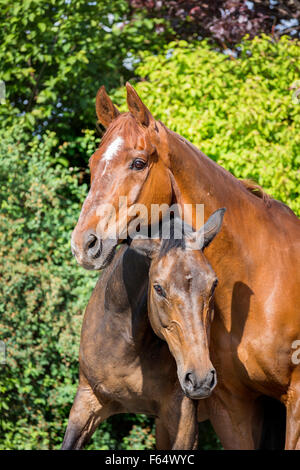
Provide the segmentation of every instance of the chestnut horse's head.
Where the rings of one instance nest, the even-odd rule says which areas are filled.
[[[99,147],[90,159],[91,181],[90,191],[83,205],[78,222],[73,232],[71,241],[72,251],[81,265],[87,269],[100,269],[106,266],[112,258],[117,245],[122,238],[126,238],[128,224],[135,219],[136,213],[130,212],[130,208],[142,202],[147,211],[147,215],[139,215],[140,220],[148,226],[149,221],[148,216],[151,212],[151,204],[169,205],[172,201],[172,193],[168,162],[167,138],[163,125],[157,122],[143,103],[131,85],[127,83],[127,100],[129,112],[120,114],[106,93],[103,86],[99,90],[96,99],[96,111],[99,120],[107,129]]]
[[[215,273],[205,257],[203,250],[213,239],[220,230],[225,209],[219,209],[208,220],[199,232],[186,232],[181,239],[155,240],[134,240],[131,247],[147,256],[151,259],[149,275],[148,307],[149,316],[152,327],[156,334],[167,342],[170,350],[176,361],[178,377],[183,390],[188,397],[195,399],[205,398],[210,395],[217,382],[215,370],[211,362],[209,352],[209,337],[210,325],[213,315],[213,296],[217,281]]]

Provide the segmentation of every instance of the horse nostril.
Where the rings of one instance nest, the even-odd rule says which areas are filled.
[[[196,383],[194,373],[192,372],[188,372],[185,377],[185,383],[188,387],[193,389],[194,388]]]
[[[209,385],[210,389],[213,389],[215,387],[216,383],[216,371],[215,369],[211,369],[210,373],[211,375],[211,379]]]
[[[97,237],[95,235],[91,234],[89,237],[88,242],[87,240],[87,245],[86,245],[88,250],[93,248],[95,245],[97,241]]]
[[[98,238],[96,234],[92,233],[90,233],[87,238],[84,249],[88,256],[94,259],[99,257],[101,253],[101,242],[100,238]]]

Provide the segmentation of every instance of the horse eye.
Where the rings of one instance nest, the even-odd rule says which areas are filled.
[[[146,166],[146,162],[143,160],[138,158],[138,159],[133,160],[130,166],[130,169],[137,170],[142,170]]]
[[[163,297],[166,297],[166,294],[164,290],[160,285],[156,284],[153,286],[155,290],[158,294],[159,295]]]

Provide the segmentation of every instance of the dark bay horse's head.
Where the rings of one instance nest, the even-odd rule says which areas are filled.
[[[148,307],[150,321],[153,329],[158,336],[167,342],[170,350],[176,361],[178,377],[182,388],[186,395],[194,399],[204,398],[210,395],[217,382],[215,370],[211,362],[209,352],[209,338],[210,326],[213,315],[213,296],[217,281],[215,273],[205,257],[203,250],[213,239],[220,230],[225,209],[219,209],[208,220],[199,232],[193,232],[185,233],[181,239],[155,240],[134,240],[132,244],[133,248],[149,257],[151,261],[149,276]]]
[[[107,129],[99,147],[90,159],[91,181],[90,190],[82,208],[78,222],[73,232],[71,241],[72,251],[81,265],[87,269],[100,269],[106,266],[112,258],[115,248],[120,241],[125,238],[129,224],[136,220],[137,214],[134,209],[138,204],[142,204],[144,211],[139,212],[139,223],[147,225],[156,221],[151,213],[151,204],[165,204],[159,216],[161,218],[166,207],[172,203],[172,191],[170,175],[168,168],[168,148],[166,131],[163,125],[156,121],[141,100],[131,85],[127,83],[127,100],[129,112],[120,114],[106,93],[103,86],[99,90],[96,99],[96,110],[98,119]]]

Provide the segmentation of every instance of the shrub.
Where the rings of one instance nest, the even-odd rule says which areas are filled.
[[[83,310],[89,297],[95,278],[78,267],[70,252],[70,235],[79,212],[79,202],[83,200],[86,189],[85,185],[79,186],[75,170],[68,170],[59,164],[53,165],[52,149],[55,144],[55,134],[49,133],[41,140],[16,137],[22,135],[22,129],[14,129],[0,137],[0,202],[1,206],[0,227],[0,255],[2,261],[0,267],[1,286],[0,323],[0,338],[6,342],[7,364],[0,369],[0,383],[1,389],[0,412],[1,418],[0,447],[7,449],[51,448],[61,443],[70,406],[74,396],[78,373],[78,342]]]

